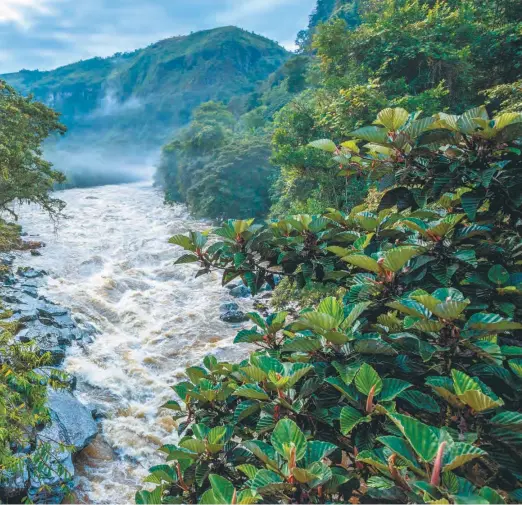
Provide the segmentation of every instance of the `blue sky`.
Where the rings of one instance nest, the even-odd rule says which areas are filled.
[[[317,0],[0,0],[0,73],[17,71],[21,68],[47,70],[82,59],[98,56],[108,56],[116,52],[136,49],[170,36],[186,34],[194,31],[227,25],[235,25],[266,36],[291,49],[297,32],[306,26],[308,17]]]

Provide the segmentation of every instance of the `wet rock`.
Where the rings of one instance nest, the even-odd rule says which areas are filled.
[[[237,286],[243,285],[242,281],[232,281],[225,285],[225,287],[226,289],[231,290],[234,288],[239,287]]]
[[[70,329],[62,329],[46,325],[39,321],[35,321],[32,325],[20,331],[15,338],[21,342],[26,342],[33,341],[41,354],[49,352],[51,355],[53,365],[58,365],[62,363],[65,358],[65,346],[70,345],[73,339],[73,336]]]
[[[56,316],[62,316],[67,315],[68,311],[65,309],[56,305],[52,305],[48,304],[37,309],[40,316],[52,318]]]
[[[30,252],[32,256],[41,256],[41,252],[39,252],[39,251],[35,249],[31,249],[31,251]]]
[[[48,405],[55,417],[56,422],[53,421],[54,429],[60,430],[60,439],[63,443],[73,446],[75,451],[83,450],[96,436],[98,432],[97,425],[93,419],[90,410],[76,399],[74,395],[69,391],[65,390],[54,390],[50,389],[48,396]]]
[[[15,257],[14,255],[7,253],[0,253],[0,265],[7,266],[9,266],[13,264]]]
[[[239,309],[239,305],[237,303],[233,302],[227,302],[220,305],[220,311],[221,313],[225,313],[229,311],[236,311]]]
[[[229,310],[220,315],[220,319],[225,322],[230,323],[240,323],[245,321],[249,319],[247,317],[242,311],[238,310]]]
[[[52,323],[53,325],[58,327],[59,328],[76,328],[76,324],[69,314],[65,313],[67,314],[55,316],[49,319]]]
[[[22,293],[23,293],[36,299],[38,296],[37,288],[36,287],[28,286],[24,286],[22,289]]]
[[[37,477],[36,473],[33,468],[29,467],[29,488],[27,492],[29,498],[35,503],[61,503],[65,496],[66,490],[63,485],[73,484],[74,470],[71,452],[65,450],[64,446],[71,447],[73,452],[77,452],[88,446],[98,433],[97,426],[93,419],[89,410],[76,399],[72,393],[66,390],[57,391],[50,389],[48,403],[51,413],[51,423],[36,435],[39,443],[50,443],[52,454],[48,475]]]
[[[29,472],[25,464],[21,473],[5,472],[0,473],[0,478],[2,482],[1,493],[3,499],[7,498],[7,499],[15,497],[23,496],[29,484]]]
[[[250,296],[251,292],[249,288],[243,285],[240,285],[235,287],[230,290],[230,295],[237,298],[246,298]]]
[[[43,270],[37,270],[31,267],[19,267],[17,271],[17,274],[22,277],[29,279],[31,279],[39,277],[43,277],[47,273]]]

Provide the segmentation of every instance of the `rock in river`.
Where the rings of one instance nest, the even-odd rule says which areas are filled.
[[[38,441],[50,444],[54,457],[53,470],[47,478],[42,477],[38,479],[29,467],[29,484],[28,495],[34,503],[61,503],[65,495],[62,484],[73,478],[74,474],[74,469],[71,452],[64,450],[62,446],[68,446],[75,452],[82,450],[95,438],[98,432],[97,425],[88,409],[76,399],[72,393],[66,390],[54,390],[50,389],[48,405],[51,411],[51,421],[37,436]],[[42,488],[45,484],[48,489]],[[64,476],[64,471],[69,474]]]

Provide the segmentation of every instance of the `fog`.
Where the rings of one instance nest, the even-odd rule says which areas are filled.
[[[60,189],[71,187],[84,187],[133,182],[144,180],[152,180],[163,140],[158,138],[153,141],[143,138],[145,134],[154,138],[154,134],[163,133],[161,128],[153,128],[143,131],[143,104],[138,99],[131,97],[124,101],[118,100],[117,95],[113,89],[106,89],[96,107],[86,114],[64,117],[63,121],[69,130],[63,137],[54,137],[45,144],[44,155],[55,166],[53,167],[66,175],[67,181]]]
[[[110,150],[106,147],[98,146],[91,142],[85,142],[83,146],[76,142],[72,143],[68,142],[63,144],[59,143],[45,149],[45,157],[53,164],[54,168],[65,174],[67,178],[66,184],[60,185],[60,189],[71,187],[86,187],[151,180],[154,175],[156,162],[159,156],[159,149],[140,153],[132,152],[132,149]]]

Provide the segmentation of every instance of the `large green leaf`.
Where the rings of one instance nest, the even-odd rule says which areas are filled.
[[[305,352],[307,353],[316,351],[322,347],[321,341],[319,338],[311,337],[296,337],[286,341],[282,346],[281,351],[286,352]]]
[[[462,207],[471,221],[475,220],[478,208],[480,207],[484,198],[484,193],[481,191],[472,191],[461,195],[461,201]]]
[[[490,421],[493,424],[505,426],[509,426],[509,429],[517,431],[522,431],[522,413],[518,412],[510,411],[504,411],[494,416]]]
[[[370,418],[362,415],[359,411],[349,406],[342,407],[340,418],[340,423],[341,431],[344,435],[348,435],[353,429],[357,425],[362,422],[368,422]]]
[[[358,267],[372,272],[378,273],[382,270],[376,260],[368,256],[361,254],[353,254],[343,258],[343,260],[350,264]]]
[[[283,483],[282,478],[276,473],[270,470],[264,469],[260,469],[256,474],[255,478],[251,482],[251,487],[261,493],[271,491],[269,490],[278,489],[278,485]]]
[[[340,326],[344,329],[351,328],[352,326],[363,312],[371,305],[371,302],[361,302],[349,305],[350,310],[349,313],[344,320]]]
[[[384,255],[384,261],[383,266],[388,270],[393,272],[397,272],[403,268],[409,260],[418,255],[423,251],[419,248],[410,246],[400,246],[402,247],[397,247],[388,251]]]
[[[329,455],[339,447],[331,443],[317,440],[309,441],[308,440],[307,444],[305,456],[304,461],[306,465],[309,465],[316,461],[320,461]]]
[[[136,493],[135,500],[136,504],[141,505],[154,505],[162,503],[162,494],[163,490],[162,487],[157,487],[152,491],[142,490]]]
[[[376,124],[380,124],[389,130],[396,131],[404,125],[407,121],[409,117],[409,113],[405,109],[401,108],[386,108],[380,111],[375,122]]]
[[[268,400],[269,398],[268,394],[260,387],[254,384],[246,384],[241,386],[235,390],[233,394],[237,396],[242,396],[248,398],[263,400]]]
[[[300,319],[295,325],[299,327],[301,325],[305,328],[316,329],[320,331],[328,331],[332,330],[337,327],[339,324],[338,320],[334,317],[328,314],[320,312],[309,312],[301,315]]]
[[[389,401],[394,399],[398,395],[404,391],[412,386],[412,384],[403,380],[394,378],[386,378],[382,380],[383,384],[382,389],[379,395],[379,401]]]
[[[232,504],[235,492],[234,486],[231,482],[224,478],[216,474],[210,474],[209,478],[212,488],[213,495],[216,501],[214,502],[217,504]]]
[[[388,143],[388,134],[386,129],[381,127],[375,126],[367,126],[358,129],[350,133],[350,135],[360,139],[379,144],[384,144]]]
[[[522,359],[513,359],[508,361],[508,364],[511,369],[518,377],[522,378]]]
[[[359,370],[355,378],[355,385],[358,390],[367,396],[375,385],[374,394],[376,395],[380,393],[382,389],[383,385],[382,380],[376,371],[368,364],[364,363]]]
[[[182,247],[186,250],[192,251],[196,251],[196,247],[192,241],[190,237],[182,235],[178,234],[180,235],[176,235],[172,236],[169,240],[169,243]]]
[[[446,471],[452,470],[459,467],[476,458],[486,455],[486,452],[479,448],[469,444],[461,442],[457,442],[449,446],[448,450],[444,453],[443,460],[443,470]]]
[[[508,271],[501,265],[498,264],[491,267],[488,272],[488,277],[490,281],[499,286],[506,284],[509,280],[510,276]]]
[[[274,448],[269,444],[260,440],[251,440],[243,442],[243,446],[252,453],[259,458],[262,462],[271,467],[275,469],[279,468],[278,461],[279,457]]]
[[[316,140],[309,143],[308,146],[325,151],[325,152],[334,153],[337,149],[337,148],[336,144],[332,141],[328,139],[318,139],[320,140]]]
[[[468,321],[467,326],[472,329],[476,329],[501,332],[504,331],[522,329],[522,324],[506,320],[497,314],[483,313],[477,313],[472,315]]]
[[[415,409],[423,410],[434,413],[440,413],[440,408],[436,401],[430,396],[426,394],[416,390],[408,390],[400,393],[398,396],[401,400],[404,400],[411,404]]]
[[[412,417],[399,414],[389,414],[389,416],[397,426],[418,456],[425,462],[431,462],[434,458],[437,452],[439,444],[439,437],[436,428],[425,424]]]
[[[389,448],[392,452],[397,454],[404,460],[408,467],[423,476],[425,473],[418,462],[415,453],[404,439],[396,436],[383,436],[376,439]]]
[[[341,324],[344,319],[344,308],[342,304],[334,297],[328,297],[323,299],[317,307],[317,312],[327,314],[332,317],[337,321],[337,327]]]
[[[462,312],[466,309],[470,302],[468,300],[462,301],[450,300],[445,302],[437,304],[432,311],[435,315],[443,319],[449,320],[453,320],[458,318]]]
[[[294,421],[286,418],[278,421],[271,436],[271,442],[275,450],[280,454],[288,461],[291,459],[292,452],[295,452],[295,461],[298,461],[305,456],[307,444],[305,436]]]
[[[469,390],[474,390],[481,391],[480,384],[472,378],[466,374],[460,371],[453,369],[451,372],[453,379],[454,389],[457,395],[460,395],[464,393]]]
[[[502,406],[504,402],[500,399],[496,400],[485,394],[480,391],[474,390],[469,390],[464,393],[457,396],[464,403],[468,405],[477,412],[481,412]]]

